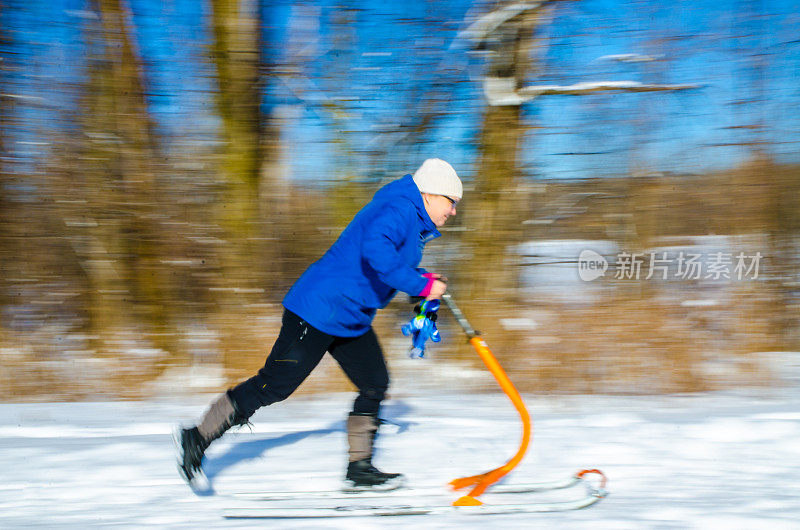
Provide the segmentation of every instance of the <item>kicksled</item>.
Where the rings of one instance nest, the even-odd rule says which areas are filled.
[[[448,293],[442,297],[471,344],[519,413],[522,423],[522,437],[519,449],[505,464],[489,471],[471,476],[454,479],[449,484],[450,492],[440,487],[408,487],[385,492],[346,493],[342,491],[268,492],[237,493],[235,497],[246,504],[224,510],[223,517],[231,519],[280,519],[348,517],[401,516],[450,514],[486,515],[568,511],[586,508],[595,504],[607,496],[605,475],[599,469],[583,469],[562,481],[524,484],[497,484],[523,460],[531,439],[531,420],[522,398],[478,332],[472,327]],[[546,493],[560,491],[582,491],[581,495],[564,500],[542,500]],[[452,501],[452,491],[465,490],[465,494]],[[485,494],[489,499],[485,502],[479,498]]]

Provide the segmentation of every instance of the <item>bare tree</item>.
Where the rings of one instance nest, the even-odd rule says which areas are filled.
[[[221,257],[221,293],[257,291],[261,277],[253,272],[262,269],[258,262],[263,259],[260,250],[262,212],[259,201],[259,191],[261,187],[263,156],[262,144],[263,118],[261,110],[261,15],[259,3],[253,0],[211,0],[211,16],[213,39],[211,54],[217,77],[216,105],[221,122],[222,152],[219,166],[221,190],[217,213],[226,241]],[[236,303],[235,299],[224,298],[223,304]]]
[[[488,104],[485,110],[480,138],[480,158],[476,169],[475,196],[469,207],[470,225],[473,230],[467,238],[473,256],[468,267],[471,298],[489,300],[493,297],[503,297],[504,291],[510,287],[513,277],[504,265],[505,245],[515,239],[513,235],[516,229],[515,214],[520,204],[516,198],[517,176],[519,172],[518,147],[525,131],[521,119],[521,104],[527,100],[517,92],[532,71],[530,53],[534,37],[534,30],[550,13],[541,9],[545,2],[522,2],[518,3],[497,3],[491,11],[474,21],[462,35],[471,41],[476,49],[489,50],[488,64],[483,82]]]
[[[474,295],[485,298],[502,295],[513,286],[514,278],[504,265],[505,245],[515,240],[523,204],[518,200],[519,148],[525,129],[521,119],[521,106],[539,97],[549,95],[582,95],[605,91],[644,92],[685,90],[698,85],[668,85],[650,84],[633,81],[584,81],[569,85],[525,85],[526,80],[537,74],[538,65],[533,50],[547,45],[546,41],[537,38],[537,30],[551,22],[556,0],[540,0],[529,2],[504,1],[495,3],[489,11],[474,20],[462,33],[462,37],[472,43],[473,48],[487,52],[488,62],[482,82],[487,103],[479,142],[480,154],[475,183],[477,199],[470,201],[471,226],[475,230],[466,238],[472,249],[469,284]],[[487,292],[486,286],[493,286],[493,294]]]
[[[88,221],[78,225],[76,252],[82,257],[89,285],[88,309],[92,327],[100,333],[116,328],[144,324],[152,333],[154,340],[166,349],[165,333],[170,321],[168,298],[169,288],[161,261],[165,252],[160,221],[165,216],[158,189],[157,170],[154,164],[158,153],[158,142],[145,98],[146,86],[143,64],[129,26],[131,14],[123,0],[97,0],[92,4],[97,17],[94,30],[89,32],[90,47],[95,53],[84,98],[86,110],[81,116],[88,143],[84,145],[82,159],[86,165],[82,191],[88,206]]]

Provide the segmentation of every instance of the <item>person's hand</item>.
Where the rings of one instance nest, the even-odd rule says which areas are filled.
[[[441,299],[442,295],[446,292],[447,284],[443,281],[436,279],[432,284],[430,292],[426,298],[428,300]]]
[[[448,280],[447,277],[443,276],[442,274],[436,273],[427,273],[423,275],[424,277],[440,280],[446,284]]]

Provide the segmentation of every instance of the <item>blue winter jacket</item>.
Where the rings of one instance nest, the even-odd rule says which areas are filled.
[[[368,204],[361,209],[326,253],[308,268],[294,284],[283,300],[284,306],[321,331],[339,337],[357,337],[369,330],[377,310],[386,306],[398,290],[414,295],[419,294],[427,284],[423,269],[418,269],[425,243],[440,235],[424,207],[421,195],[410,174],[381,187]]]

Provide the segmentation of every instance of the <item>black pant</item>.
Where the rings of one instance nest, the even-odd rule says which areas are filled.
[[[356,337],[337,337],[321,332],[290,311],[284,310],[280,333],[264,365],[255,376],[239,384],[228,392],[239,415],[248,418],[259,408],[288,398],[300,385],[318,364],[326,352],[330,352],[359,392],[352,410],[357,413],[377,414],[389,383],[389,376],[381,348],[372,327],[363,335]]]

